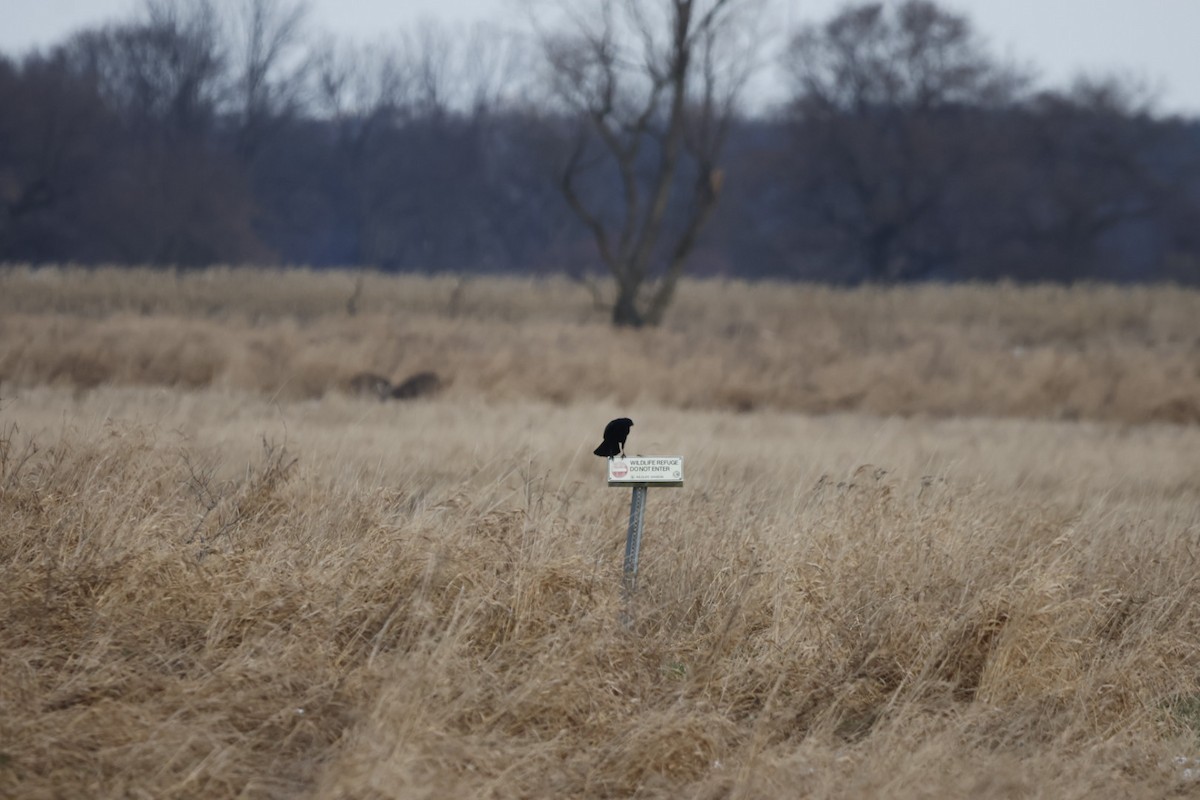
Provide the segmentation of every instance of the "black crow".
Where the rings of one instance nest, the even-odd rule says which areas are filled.
[[[594,450],[594,455],[611,458],[619,454],[624,456],[624,445],[634,422],[628,418],[620,418],[610,421],[606,426],[603,433],[603,441],[599,447]]]

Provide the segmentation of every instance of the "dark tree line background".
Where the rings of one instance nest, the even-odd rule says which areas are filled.
[[[213,264],[365,265],[387,270],[587,273],[603,269],[588,230],[564,200],[560,180],[577,124],[570,107],[553,100],[548,64],[535,41],[480,28],[463,31],[423,25],[376,46],[333,41],[310,30],[302,6],[286,0],[150,0],[136,17],[78,33],[46,51],[0,57],[0,262],[145,263],[186,267]],[[1160,116],[1136,86],[1119,78],[1082,80],[1066,88],[1045,88],[991,55],[967,20],[926,1],[892,7],[864,3],[793,32],[776,69],[789,97],[774,107],[736,116],[724,137],[719,169],[710,164],[705,179],[722,193],[692,253],[690,273],[839,282],[982,279],[1200,282],[1200,120]],[[590,187],[619,201],[617,181]]]

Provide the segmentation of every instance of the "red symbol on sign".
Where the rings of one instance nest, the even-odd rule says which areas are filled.
[[[628,474],[629,470],[627,464],[620,462],[613,462],[611,469],[611,474],[614,479],[622,479]]]

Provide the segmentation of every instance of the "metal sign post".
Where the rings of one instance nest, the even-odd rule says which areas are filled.
[[[632,495],[623,570],[623,587],[628,600],[636,589],[639,559],[648,490],[650,486],[683,487],[683,458],[676,456],[635,457],[615,457],[608,459],[608,486],[632,486]]]
[[[646,485],[635,485],[632,491],[632,497],[624,560],[623,580],[626,591],[632,592],[636,588],[636,581],[641,541],[644,525],[645,508],[648,489]]]

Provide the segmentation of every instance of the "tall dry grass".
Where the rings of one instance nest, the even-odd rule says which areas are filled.
[[[584,289],[566,282],[365,277],[351,316],[356,275],[218,270],[173,276],[143,271],[7,269],[0,278],[0,797],[309,798],[576,797],[1184,797],[1200,787],[1200,609],[1195,602],[1200,526],[1200,431],[1196,419],[1198,294],[1171,289],[922,287],[890,291],[689,282],[662,330],[612,332]],[[687,487],[651,491],[638,594],[630,607],[618,588],[629,493],[606,488],[593,448],[604,422],[620,412],[636,419],[629,450],[686,456]],[[381,404],[335,391],[345,377],[365,368],[394,376],[432,367],[452,380],[436,400]]]
[[[432,368],[450,379],[452,397],[570,404],[600,400],[743,412],[765,409],[820,413],[855,411],[874,414],[1041,417],[1192,423],[1200,421],[1200,292],[1170,288],[962,286],[840,290],[807,286],[710,282],[685,282],[663,329],[614,332],[584,287],[560,280],[387,277],[375,274],[232,270],[171,274],[146,270],[8,269],[0,273],[0,385],[26,387],[49,384],[85,389],[107,384],[246,390],[286,399],[321,397],[364,369],[393,378]],[[346,313],[352,297],[357,314]]]
[[[392,406],[333,394],[318,401],[280,401],[235,391],[103,387],[85,394],[47,386],[21,391],[4,402],[0,488],[0,795],[18,797],[935,797],[1161,797],[1196,790],[1186,771],[1200,748],[1200,612],[1195,601],[1200,508],[1200,429],[1049,421],[948,420],[720,413],[639,406],[630,449],[685,454],[688,486],[651,491],[634,625],[623,627],[619,573],[629,493],[604,487],[600,462],[588,453],[610,407],[453,399]]]

